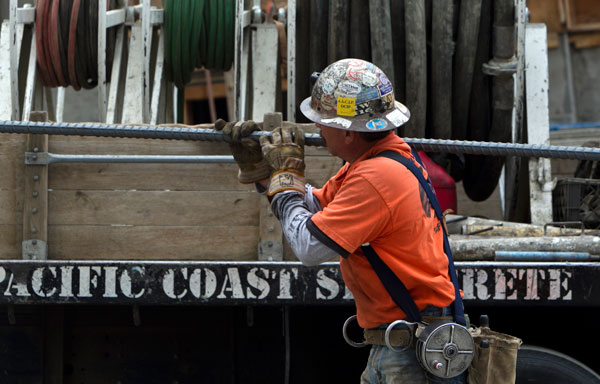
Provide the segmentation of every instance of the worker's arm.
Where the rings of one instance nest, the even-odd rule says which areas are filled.
[[[280,221],[285,235],[291,247],[298,258],[303,264],[312,266],[335,258],[338,254],[311,234],[307,226],[312,215],[322,209],[317,199],[313,197],[311,186],[306,184],[304,174],[304,133],[299,126],[275,128],[270,139],[263,135],[260,139],[264,158],[273,170],[270,179],[261,183],[270,199],[273,212]]]
[[[276,194],[273,198],[271,203],[271,207],[276,217],[280,220],[284,234],[296,256],[304,265],[313,266],[336,258],[340,256],[339,254],[317,239],[313,235],[307,228],[307,224],[314,213],[321,209],[318,200],[312,194],[313,189],[310,185],[306,184],[305,195],[294,191],[287,191]]]

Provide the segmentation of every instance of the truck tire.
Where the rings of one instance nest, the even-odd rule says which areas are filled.
[[[516,384],[592,384],[600,384],[600,376],[592,370],[580,362],[566,355],[549,349],[533,346],[525,346],[521,347],[518,353],[517,361]]]

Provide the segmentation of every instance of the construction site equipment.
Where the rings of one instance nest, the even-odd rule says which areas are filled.
[[[165,125],[181,120],[180,99],[166,63],[178,60],[182,79],[193,63],[192,51],[187,59],[182,54],[198,35],[181,40],[175,59],[165,36],[208,25],[190,17],[174,32],[159,1],[98,1],[97,18],[84,30],[98,36],[85,58],[86,69],[97,72],[97,80],[71,79],[81,48],[66,46],[67,68],[52,67],[98,99],[91,106],[99,122],[64,123],[64,87],[46,87],[38,67],[37,13],[58,8],[56,29],[64,39],[62,16],[79,37],[80,15],[92,1],[82,1],[74,23],[75,1],[13,1],[2,3],[11,11],[0,32],[0,60],[0,293],[0,375],[24,382],[283,382],[336,382],[357,379],[364,365],[365,353],[347,347],[339,335],[339,322],[353,314],[353,300],[334,261],[309,269],[296,262],[265,199],[236,181],[237,170],[223,137],[208,125]],[[391,0],[388,13],[382,1],[354,0],[349,2],[287,1],[287,10],[264,15],[258,1],[235,1],[233,66],[225,75],[231,91],[230,120],[261,120],[265,131],[297,121],[297,99],[308,97],[308,75],[327,66],[331,49],[347,49],[349,55],[369,60],[376,56],[393,60],[393,75],[396,99],[409,102],[418,135],[400,132],[411,145],[426,152],[457,155],[446,162],[454,165],[463,154],[499,157],[517,165],[524,156],[535,169],[533,199],[553,186],[541,158],[572,158],[597,162],[598,148],[553,147],[535,130],[528,131],[529,143],[523,143],[521,124],[547,131],[544,113],[547,79],[543,28],[527,24],[524,0],[515,2],[516,33],[504,17],[491,15],[509,2],[463,0],[430,8],[425,1]],[[551,355],[562,362],[581,360],[568,367],[587,383],[597,381],[593,357],[581,349],[579,339],[557,333],[549,318],[564,321],[600,317],[600,294],[597,237],[590,229],[566,229],[532,213],[537,223],[527,224],[447,217],[458,274],[469,316],[488,313],[499,330],[524,337],[525,342],[561,350],[573,357]],[[317,187],[336,173],[342,162],[328,155],[313,125],[306,125],[306,180]],[[509,139],[490,143],[490,128],[495,106],[504,111],[509,99],[495,93],[493,84],[507,84],[516,59],[514,114]],[[433,120],[426,118],[431,105],[447,114],[449,86],[451,90],[452,134],[442,140],[432,134]],[[490,40],[494,30],[518,36],[514,58]],[[451,19],[458,34],[452,72],[448,69],[447,31]],[[529,208],[514,208],[510,196],[516,173],[505,170],[506,212],[530,212]],[[595,322],[579,321],[591,344],[599,341]],[[522,366],[519,377],[537,377],[550,367],[535,363],[536,376]],[[310,359],[345,366],[344,370],[323,370]],[[183,5],[198,12],[200,2],[169,1],[169,5]],[[447,135],[448,123],[435,120],[435,130]],[[546,354],[525,349],[528,363]],[[391,22],[392,39],[384,45],[380,39]],[[350,15],[330,26],[332,12]],[[332,341],[328,348],[315,348],[315,339]],[[287,87],[287,103],[278,98],[280,86]],[[282,73],[279,57],[287,53],[287,70]],[[474,156],[471,169],[476,176],[481,158]],[[532,210],[548,212],[544,198]],[[211,1],[219,20],[219,6],[232,3]],[[528,257],[522,261],[498,261],[504,257]],[[226,51],[217,59],[216,44],[214,61],[227,62]],[[340,39],[340,24],[352,26]],[[525,65],[537,65],[524,80]],[[285,33],[270,19],[276,13]],[[227,34],[209,26],[209,35]],[[452,81],[439,81],[444,70]],[[480,72],[484,63],[493,74]],[[53,23],[38,24],[42,31]],[[114,53],[109,49],[114,32]]]
[[[174,125],[151,126],[145,125],[109,125],[97,123],[59,123],[8,121],[0,121],[0,133],[39,134],[134,138],[209,141],[222,142],[228,140],[223,134],[213,129],[214,125],[208,124],[194,126]],[[405,141],[417,150],[429,152],[462,153],[493,156],[509,156],[555,158],[589,160],[600,160],[600,148],[521,144],[516,143],[472,142],[464,141],[410,138],[404,138]],[[311,146],[322,146],[323,142],[319,135],[314,133],[307,133],[305,137],[305,144]],[[269,131],[250,134],[257,140],[262,135],[270,135]]]

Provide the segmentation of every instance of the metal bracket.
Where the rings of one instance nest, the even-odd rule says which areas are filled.
[[[51,163],[52,161],[52,155],[46,152],[25,152],[25,165],[47,165]]]
[[[122,9],[116,9],[110,10],[106,12],[106,27],[107,29],[124,23],[126,20],[126,9],[120,8]]]
[[[482,69],[483,73],[487,75],[494,76],[511,76],[517,72],[518,61],[514,57],[507,60],[503,60],[493,59],[488,62],[483,64]]]
[[[30,239],[22,242],[22,259],[27,260],[48,260],[48,246],[46,241],[35,239]]]
[[[16,22],[19,23],[26,24],[30,24],[34,22],[35,20],[35,7],[32,6],[32,4],[24,4],[22,8],[17,8],[16,15]]]
[[[143,3],[135,6],[126,8],[126,15],[123,21],[128,25],[132,25],[143,16]],[[151,6],[149,16],[151,25],[162,25],[164,22],[164,10]],[[106,14],[108,15],[111,11]]]
[[[263,13],[260,7],[260,5],[254,5],[252,8],[252,23],[255,24],[261,24],[264,22],[265,18]]]

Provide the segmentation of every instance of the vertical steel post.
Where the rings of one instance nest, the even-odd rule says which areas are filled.
[[[528,143],[533,144],[547,145],[549,141],[549,117],[548,84],[549,77],[546,32],[546,26],[542,24],[528,24],[526,30],[526,55],[525,70],[527,74],[526,79],[526,92]],[[551,174],[551,164],[549,159],[529,159],[530,210],[532,224],[544,224],[552,221],[552,190],[554,186]]]

